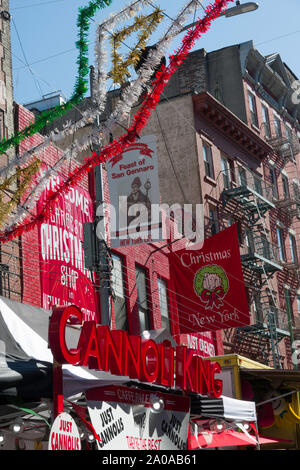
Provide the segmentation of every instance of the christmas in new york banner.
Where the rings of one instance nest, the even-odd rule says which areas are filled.
[[[170,254],[171,271],[174,280],[179,317],[179,325],[180,333],[186,333],[199,332],[245,326],[250,324],[250,317],[243,277],[240,257],[236,224],[205,240],[201,250],[180,250]]]
[[[41,224],[39,228],[42,299],[43,308],[51,309],[53,305],[65,306],[71,304],[77,305],[83,312],[85,321],[96,320],[96,298],[90,271],[85,268],[82,244],[83,240],[83,223],[93,221],[93,206],[91,198],[88,192],[78,186],[70,188],[69,192],[61,196],[57,201],[49,219],[46,223]],[[39,199],[37,206],[38,211],[42,206],[44,201],[55,189],[61,182],[61,177],[58,175],[51,180]]]

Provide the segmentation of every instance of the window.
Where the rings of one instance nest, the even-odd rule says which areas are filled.
[[[161,317],[161,327],[170,330],[169,312],[168,307],[167,283],[166,281],[160,278],[158,278],[158,288],[159,298]]]
[[[114,309],[116,329],[128,330],[127,312],[126,303],[126,298],[124,284],[124,279],[123,266],[122,259],[118,256],[116,254],[112,254],[113,261],[112,278],[112,286],[114,294]]]
[[[281,123],[280,119],[276,116],[274,116],[274,125],[276,137],[282,137]]]
[[[277,182],[275,169],[273,168],[275,167],[271,166],[269,167],[270,175],[270,179],[272,190],[272,194],[274,198],[277,198],[278,196]]]
[[[298,318],[300,318],[300,295],[297,295],[297,299],[296,297],[297,303],[297,310]]]
[[[230,189],[232,186],[232,181],[234,181],[234,172],[233,161],[222,155],[221,159],[221,163],[223,178],[224,189]]]
[[[10,279],[9,266],[1,263],[0,266],[0,295],[5,297],[10,298],[11,294],[10,285]]]
[[[283,193],[284,199],[288,199],[289,197],[289,187],[288,178],[284,175],[282,175],[282,183]]]
[[[260,294],[258,293],[254,293],[253,296],[253,301],[252,306],[253,304],[254,317],[257,323],[258,322],[263,322],[263,314],[262,307],[260,299]]]
[[[141,333],[146,330],[150,330],[150,323],[148,305],[147,295],[148,295],[147,289],[147,285],[146,272],[142,267],[136,266],[135,270],[136,274],[137,298],[140,329]]]
[[[256,100],[254,95],[250,92],[248,93],[250,110],[251,119],[251,123],[257,127],[258,127],[258,120],[257,113]]]
[[[210,231],[211,235],[215,235],[219,230],[218,215],[217,210],[215,207],[209,206],[209,223]]]
[[[286,256],[284,238],[284,233],[282,228],[278,227],[277,228],[276,230],[277,234],[277,239],[279,251],[280,259],[281,261],[285,261],[286,260]]]
[[[292,141],[292,132],[291,128],[287,125],[285,125],[285,131],[286,137],[291,144]]]
[[[293,316],[292,309],[292,305],[290,293],[290,289],[288,288],[284,288],[284,293],[286,306],[286,310],[288,323],[287,327],[289,330],[290,331],[292,330],[293,322],[292,320]]]
[[[292,262],[295,263],[297,262],[297,250],[296,239],[294,235],[290,233],[289,234],[289,239],[291,255]]]
[[[212,155],[211,146],[208,144],[203,142],[203,155],[205,171],[205,175],[211,178],[214,178],[213,163],[212,159]]]
[[[4,111],[0,110],[0,140],[4,139],[5,137],[5,133],[4,116]]]
[[[271,136],[271,132],[269,116],[269,112],[268,108],[264,105],[262,105],[262,111],[265,134],[265,137],[270,138]]]
[[[239,184],[242,186],[247,186],[247,180],[246,171],[243,167],[239,166],[238,171],[238,176]]]

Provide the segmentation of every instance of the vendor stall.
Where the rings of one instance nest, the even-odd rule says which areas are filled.
[[[221,367],[217,362],[205,361],[185,346],[177,346],[173,339],[163,332],[150,332],[142,337],[132,336],[121,330],[112,330],[92,322],[82,322],[80,310],[74,306],[56,309],[52,312],[0,298],[0,338],[2,367],[0,377],[0,445],[2,449],[27,448],[73,449],[72,444],[78,449],[177,450],[213,447],[218,447],[223,436],[222,445],[249,445],[259,449],[259,438],[256,431],[256,410],[253,402],[233,399],[222,394]]]

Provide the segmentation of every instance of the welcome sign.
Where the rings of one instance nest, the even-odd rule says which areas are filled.
[[[174,252],[169,255],[171,270],[173,274],[178,306],[180,333],[202,332],[229,328],[246,326],[250,324],[250,316],[244,283],[240,257],[236,224],[227,229],[205,240],[202,249],[193,251],[181,250]]]
[[[90,270],[85,269],[83,247],[83,223],[93,221],[93,205],[89,192],[76,185],[58,199],[48,221],[39,226],[41,283],[42,295],[42,306],[46,309],[51,309],[53,305],[61,305],[65,306],[75,303],[82,309],[85,321],[96,320],[96,298]],[[38,212],[43,208],[45,200],[62,184],[62,177],[58,175],[50,180],[37,203]]]

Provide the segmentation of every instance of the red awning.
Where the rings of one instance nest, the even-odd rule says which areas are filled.
[[[253,440],[243,433],[232,430],[226,430],[220,433],[212,432],[202,433],[198,434],[198,440],[196,436],[189,435],[189,439],[188,448],[190,450],[202,448],[223,447],[245,446],[249,445],[256,446],[254,434],[253,436]],[[259,436],[259,444],[271,444],[281,442],[291,442],[286,440],[280,439],[273,439]]]

